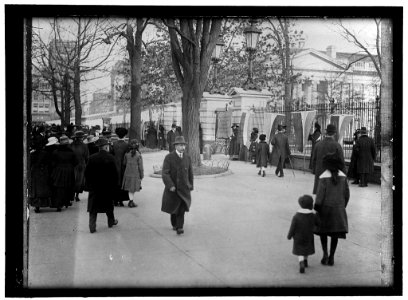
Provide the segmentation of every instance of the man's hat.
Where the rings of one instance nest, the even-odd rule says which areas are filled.
[[[99,137],[92,135],[88,135],[86,139],[82,142],[85,144],[87,144],[95,142],[99,139]]]
[[[175,142],[174,140],[173,145],[180,144],[187,144],[185,141],[184,136],[176,136],[175,138]]]
[[[177,126],[174,122],[171,126],[172,128],[176,128]]]
[[[361,127],[360,134],[363,135],[367,135],[367,131],[366,127]]]
[[[119,127],[115,129],[115,132],[119,138],[123,138],[128,132],[128,130],[127,129],[122,127]]]
[[[281,130],[286,129],[286,125],[284,125],[278,124],[278,131],[283,131]]]
[[[79,130],[77,131],[76,131],[72,137],[73,138],[83,138],[85,134],[84,133],[83,131]]]
[[[332,124],[328,124],[326,129],[326,133],[330,135],[332,135],[336,133],[336,126]]]
[[[111,135],[111,131],[103,131],[102,134],[104,137],[110,137]]]
[[[301,208],[308,209],[313,209],[313,198],[309,195],[302,195],[298,200],[298,202],[301,207]]]
[[[266,135],[265,134],[261,134],[259,137],[259,138],[261,141],[265,141],[266,137]]]
[[[105,137],[101,137],[96,141],[95,145],[98,147],[101,147],[109,144],[109,142],[107,138]]]
[[[231,127],[231,128],[238,127],[240,126],[236,123],[233,123]]]
[[[51,146],[49,145],[59,144],[58,139],[55,137],[53,136],[48,138],[48,143],[44,146]]]
[[[253,128],[253,130],[256,134],[257,133],[259,132],[258,128]]]
[[[60,145],[65,145],[73,143],[71,142],[73,141],[66,136],[67,135],[62,135],[60,138],[60,142],[59,140]]]

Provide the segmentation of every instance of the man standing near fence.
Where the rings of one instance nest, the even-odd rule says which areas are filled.
[[[177,125],[173,123],[171,127],[171,129],[167,134],[167,141],[169,149],[169,153],[173,152],[175,148],[174,149],[174,144],[173,144],[175,140],[176,135],[175,133]]]
[[[277,166],[275,173],[278,177],[284,177],[283,169],[286,158],[290,156],[291,154],[290,147],[289,149],[288,137],[284,134],[286,126],[279,124],[278,127],[278,132],[272,139],[271,143],[273,147],[271,158],[271,162],[272,164]]]
[[[314,151],[312,155],[312,166],[313,174],[315,174],[315,178],[313,190],[313,194],[316,194],[317,190],[318,181],[320,176],[325,170],[323,166],[323,158],[326,154],[331,153],[336,153],[340,159],[342,163],[341,169],[345,174],[345,167],[343,150],[341,146],[335,139],[336,130],[336,126],[332,124],[328,124],[326,130],[326,137],[322,140],[316,143]]]
[[[374,161],[376,156],[376,152],[374,140],[367,135],[367,131],[366,127],[362,127],[360,132],[361,136],[358,139],[356,143],[357,161],[357,172],[359,175],[360,182],[359,185],[361,187],[367,187],[368,175],[374,171]]]

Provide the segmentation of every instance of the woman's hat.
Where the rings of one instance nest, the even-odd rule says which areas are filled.
[[[238,127],[240,126],[236,123],[232,123],[234,124],[231,126],[231,128]]]
[[[58,140],[57,138],[53,136],[54,137],[49,137],[48,139],[48,143],[44,146],[51,146],[49,145],[59,144]]]
[[[266,137],[266,135],[265,134],[261,134],[259,137],[259,138],[261,141],[265,141]]]
[[[95,144],[97,147],[101,147],[109,144],[109,143],[108,139],[104,137],[100,137],[96,142]]]
[[[330,135],[332,135],[336,133],[336,126],[332,124],[328,124],[326,129],[326,133]]]
[[[187,144],[185,141],[184,136],[176,136],[175,138],[175,142],[174,140],[173,145],[180,144]]]
[[[59,143],[60,145],[64,145],[71,144],[73,140],[68,138],[66,135],[62,135],[60,138]]]
[[[74,135],[73,134],[72,138],[83,138],[85,134],[84,133],[83,131],[79,130],[77,131],[76,131]]]
[[[366,135],[367,134],[367,130],[366,127],[361,127],[360,134],[362,135]]]
[[[93,135],[89,135],[83,142],[85,144],[89,144],[95,142],[100,138]]]
[[[313,209],[313,198],[309,195],[302,195],[298,200],[298,202],[301,208],[308,209]]]

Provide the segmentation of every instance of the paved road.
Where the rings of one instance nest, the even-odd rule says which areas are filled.
[[[381,193],[379,185],[370,184],[368,188],[361,188],[351,185],[351,198],[347,209],[349,221],[349,233],[346,240],[340,240],[335,258],[335,265],[331,267],[319,264],[322,254],[319,238],[315,238],[316,254],[309,257],[309,267],[304,275],[299,273],[297,257],[291,254],[292,244],[286,237],[292,217],[298,208],[297,198],[304,193],[311,194],[313,183],[313,175],[294,170],[295,176],[287,169],[284,179],[274,176],[274,168],[268,168],[266,178],[258,176],[255,166],[246,162],[232,161],[230,165],[231,175],[214,178],[195,179],[195,189],[192,193],[192,204],[190,212],[186,214],[184,235],[177,236],[170,226],[169,215],[160,211],[163,186],[161,179],[148,176],[153,170],[153,164],[161,164],[167,152],[143,154],[146,176],[142,183],[143,187],[137,199],[138,208],[115,207],[115,215],[119,220],[119,224],[113,228],[107,228],[106,215],[98,214],[97,233],[91,235],[88,228],[87,193],[80,194],[81,201],[60,213],[44,208],[39,215],[30,210],[29,255],[29,287],[51,288],[152,287],[335,287],[381,286],[380,231]],[[215,155],[214,159],[225,159],[224,155]]]

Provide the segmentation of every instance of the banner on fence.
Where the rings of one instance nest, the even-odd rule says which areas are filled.
[[[232,120],[232,111],[223,111],[221,112],[217,112],[217,123],[216,138],[229,138],[232,132],[231,130]]]
[[[343,140],[345,136],[349,136],[353,133],[350,134],[351,127],[353,119],[353,115],[332,115],[330,121],[332,124],[336,125],[337,131],[336,139],[341,145],[343,144]]]
[[[306,144],[307,144],[309,135],[313,130],[313,122],[316,116],[317,112],[318,111],[304,111],[306,112],[302,112],[303,133],[303,150]]]

